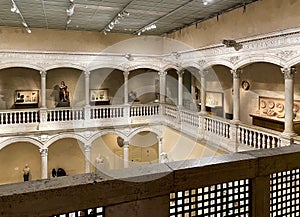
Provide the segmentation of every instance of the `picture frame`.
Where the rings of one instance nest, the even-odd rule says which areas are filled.
[[[110,101],[109,94],[109,89],[107,88],[103,89],[91,89],[90,92],[90,102],[97,102]]]
[[[39,102],[39,90],[16,90],[15,93],[15,99],[14,103],[17,105],[34,104],[38,104]]]

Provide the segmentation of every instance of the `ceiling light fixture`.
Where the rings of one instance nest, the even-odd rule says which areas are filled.
[[[203,5],[206,5],[204,6],[208,5],[208,2],[206,0],[204,0],[202,1]]]
[[[22,14],[21,13],[21,12],[17,6],[17,4],[13,1],[15,0],[11,0],[12,5],[11,10],[11,12],[18,14],[20,15],[18,16],[20,16],[22,20],[22,25],[27,29],[25,30],[29,33],[31,33],[31,31],[29,27]]]
[[[66,23],[67,25],[71,23],[72,19],[71,21],[71,16],[74,14],[75,6],[74,0],[69,0],[70,2],[70,4],[68,8],[66,9],[67,15],[68,16],[67,19]]]
[[[156,29],[157,28],[156,24],[153,24],[149,25],[145,27],[139,31],[138,32],[137,34],[140,35],[144,32],[147,31],[151,31],[149,30]]]
[[[102,30],[105,35],[109,32],[114,28],[116,24],[120,24],[121,21],[119,20],[124,19],[124,17],[128,16],[131,14],[125,10],[117,14],[118,15],[114,17],[106,27]]]

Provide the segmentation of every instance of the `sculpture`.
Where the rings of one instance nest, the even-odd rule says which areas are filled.
[[[65,102],[69,102],[69,95],[68,86],[66,86],[64,81],[61,81],[61,83],[59,87],[60,89],[59,98],[60,96],[60,101]]]

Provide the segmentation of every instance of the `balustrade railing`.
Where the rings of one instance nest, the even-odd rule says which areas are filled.
[[[180,113],[181,121],[183,124],[187,124],[192,126],[195,127],[199,127],[199,115],[195,112],[190,111],[186,110],[181,110]]]
[[[165,114],[163,114],[169,118],[177,119],[178,115],[178,111],[179,111],[176,106],[166,105],[164,106],[165,112]]]
[[[206,116],[204,119],[204,131],[206,131],[213,134],[218,135],[218,136],[230,139],[230,124],[227,120],[210,116]]]
[[[130,107],[130,117],[140,117],[149,116],[158,115],[159,113],[159,106],[158,104],[155,104],[151,105],[135,105]]]
[[[241,144],[252,147],[252,148],[263,149],[267,149],[271,148],[280,147],[281,145],[280,132],[273,131],[258,127],[251,127],[243,125],[239,125],[238,132],[238,140],[239,144]]]
[[[83,109],[72,109],[60,108],[58,109],[51,109],[47,110],[47,121],[50,122],[68,121],[83,120],[84,118],[84,113]]]
[[[37,123],[40,121],[39,110],[35,109],[37,110],[19,110],[1,111],[0,114],[0,125],[13,124],[22,124],[33,123]]]
[[[91,111],[90,119],[99,119],[116,118],[120,118],[124,117],[124,108],[120,106],[102,106],[100,107],[93,107],[89,110]]]

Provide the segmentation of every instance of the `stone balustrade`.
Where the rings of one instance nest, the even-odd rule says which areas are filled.
[[[185,133],[193,137],[207,141],[222,147],[230,151],[242,151],[250,149],[265,149],[289,145],[291,142],[283,138],[280,132],[267,129],[255,126],[251,126],[240,123],[235,123],[226,119],[206,114],[204,115],[194,111],[189,110],[185,108],[161,104],[142,104],[140,105],[121,105],[99,106],[93,106],[81,108],[30,109],[16,110],[6,110],[0,112],[0,128],[4,134],[9,133],[21,132],[23,133],[35,131],[45,132],[49,130],[68,130],[95,127],[108,127],[121,126],[133,124],[163,124]],[[296,136],[296,143],[299,143]]]

